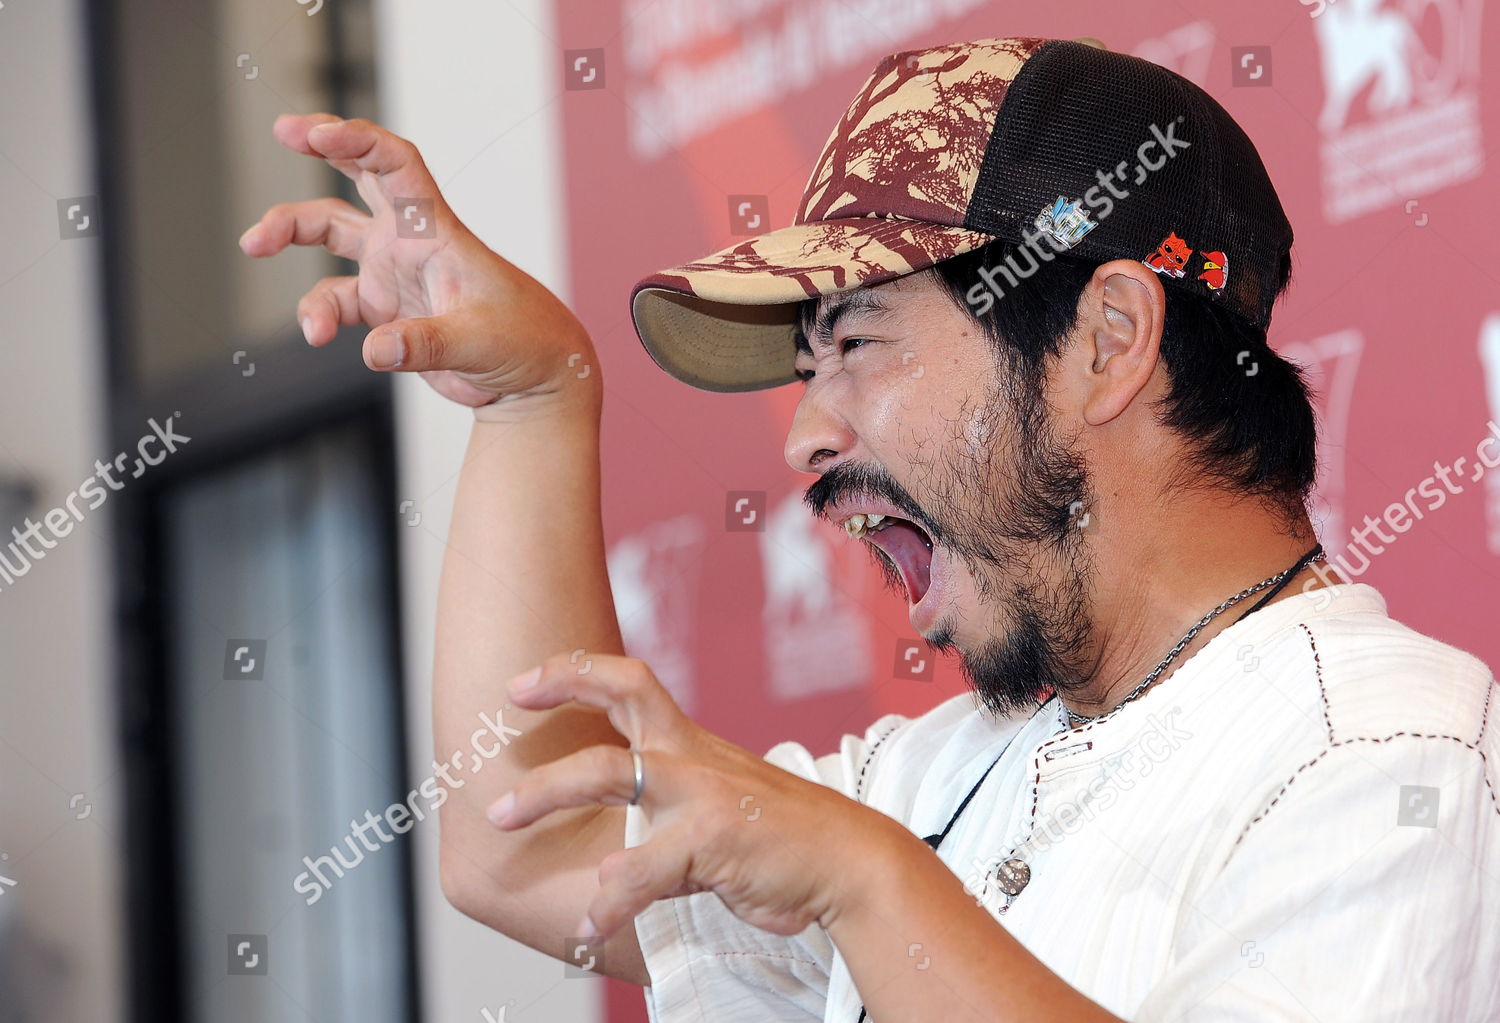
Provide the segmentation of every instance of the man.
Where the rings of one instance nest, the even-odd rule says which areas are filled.
[[[1210,96],[1162,68],[1082,43],[1017,38],[941,47],[886,57],[833,131],[792,226],[642,281],[631,305],[644,346],[667,371],[692,385],[725,392],[802,382],[786,459],[817,478],[806,494],[813,512],[863,543],[910,601],[911,624],[936,647],[957,653],[973,689],[912,720],[890,715],[822,757],[787,742],[758,758],[689,722],[644,665],[623,655],[605,576],[598,482],[600,376],[571,369],[595,353],[581,324],[538,284],[480,244],[447,209],[411,145],[368,123],[317,115],[279,119],[278,139],[349,174],[374,213],[326,199],[274,207],[240,242],[251,256],[311,243],[360,262],[359,276],[320,281],[298,307],[309,343],[327,344],[339,324],[371,323],[363,354],[372,369],[421,372],[440,393],[476,410],[444,571],[435,675],[436,749],[462,749],[480,716],[502,706],[518,737],[442,806],[442,886],[460,910],[540,950],[566,959],[582,937],[605,973],[646,985],[653,1020],[1480,1020],[1500,1017],[1500,830],[1491,675],[1477,660],[1393,623],[1378,592],[1328,574],[1304,506],[1314,475],[1314,419],[1300,375],[1264,343],[1273,304],[1289,280],[1292,232],[1252,144]],[[393,196],[433,197],[438,240],[396,240]]]

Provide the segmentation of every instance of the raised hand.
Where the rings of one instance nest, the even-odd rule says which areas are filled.
[[[240,248],[251,257],[269,257],[292,245],[316,245],[359,264],[357,275],[327,277],[314,284],[299,301],[296,314],[308,342],[317,347],[331,342],[339,326],[369,325],[362,356],[371,370],[419,372],[436,391],[452,400],[475,408],[506,399],[554,395],[569,387],[599,387],[598,373],[579,378],[578,364],[597,364],[588,335],[575,316],[543,286],[483,244],[451,211],[414,145],[366,119],[341,120],[330,114],[279,116],[273,130],[278,141],[295,152],[322,159],[352,180],[369,211],[332,197],[286,202],[272,207],[240,237]],[[417,225],[410,199],[431,199],[430,225]],[[422,226],[419,237],[403,236],[402,227]]]

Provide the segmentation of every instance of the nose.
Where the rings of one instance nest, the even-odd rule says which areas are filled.
[[[848,454],[856,442],[855,434],[845,419],[828,405],[825,391],[812,385],[804,393],[797,406],[784,449],[785,460],[794,469],[800,472],[818,474],[824,471],[838,458]]]

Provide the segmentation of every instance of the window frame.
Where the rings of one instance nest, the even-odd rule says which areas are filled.
[[[252,354],[256,372],[275,386],[235,386],[245,374],[222,353],[164,381],[142,382],[135,374],[137,345],[126,262],[132,191],[124,160],[130,129],[117,85],[132,58],[121,39],[120,20],[131,15],[125,0],[86,0],[85,44],[89,60],[95,183],[103,218],[99,250],[106,451],[132,450],[152,419],[178,415],[177,426],[192,442],[111,497],[110,539],[116,660],[114,672],[124,828],[122,867],[127,1018],[135,1023],[186,1023],[183,926],[177,899],[179,831],[164,793],[174,791],[169,629],[164,595],[167,576],[161,511],[172,490],[206,473],[283,448],[327,429],[353,428],[374,458],[373,473],[385,508],[379,554],[384,585],[383,620],[371,633],[387,637],[395,687],[394,745],[400,779],[410,781],[402,633],[394,396],[391,379],[365,369],[359,353],[364,329],[345,327],[324,351],[307,347],[288,308],[286,333],[270,345],[238,344]],[[411,843],[403,841],[387,853],[402,858],[402,907],[407,983],[402,1019],[421,1020],[421,995]],[[329,3],[319,15],[330,19],[325,82],[335,109],[346,110],[352,87],[370,69],[352,66],[344,49],[343,5]],[[348,179],[327,168],[328,194],[359,201]],[[328,273],[354,273],[353,264],[330,257]],[[195,82],[183,87],[212,89],[214,82]]]

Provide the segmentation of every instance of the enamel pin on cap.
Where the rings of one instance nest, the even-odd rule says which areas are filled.
[[[1062,250],[1072,248],[1090,231],[1097,226],[1083,209],[1081,199],[1068,200],[1060,194],[1051,207],[1043,209],[1034,220],[1037,230],[1054,241]]]

